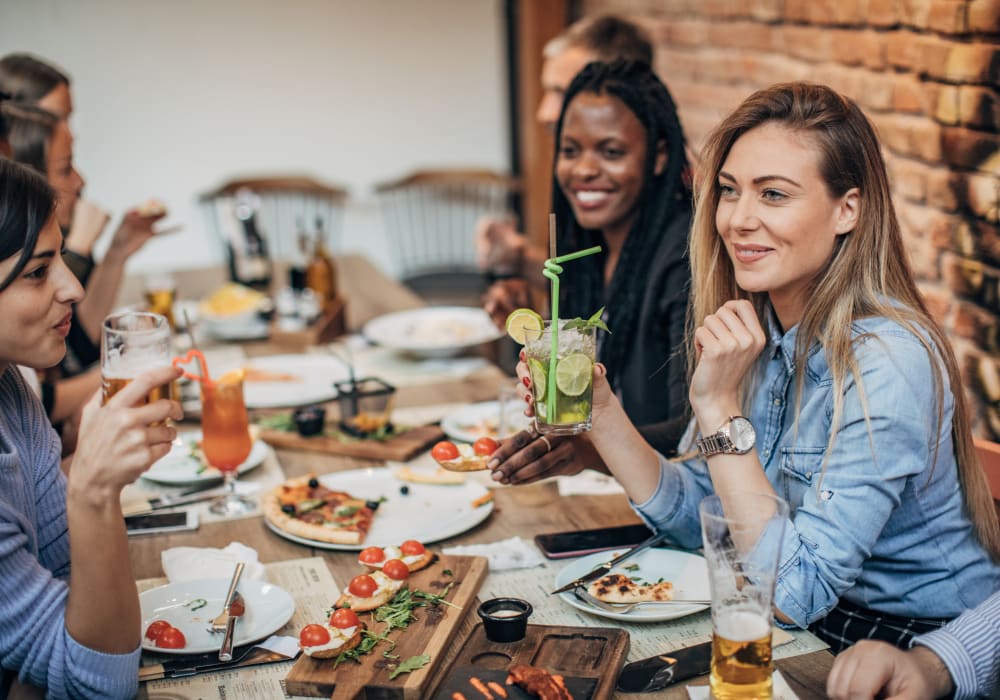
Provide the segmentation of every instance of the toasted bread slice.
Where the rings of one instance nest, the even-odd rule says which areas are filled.
[[[360,644],[362,637],[362,632],[368,627],[362,622],[357,627],[353,635],[345,641],[342,645],[330,648],[317,649],[315,647],[302,648],[304,653],[312,658],[321,659],[327,659],[334,658],[343,652],[348,651],[356,647]],[[331,639],[338,635],[336,630],[330,627],[331,633]],[[316,649],[315,651],[310,651],[310,649]]]

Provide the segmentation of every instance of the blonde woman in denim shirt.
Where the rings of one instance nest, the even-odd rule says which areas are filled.
[[[736,490],[776,493],[790,503],[792,514],[785,530],[775,596],[776,615],[783,623],[811,628],[838,650],[868,636],[905,646],[913,635],[934,629],[1000,589],[1000,536],[988,489],[974,452],[958,368],[951,348],[921,300],[909,270],[878,141],[869,122],[854,103],[823,86],[797,83],[774,86],[751,96],[718,127],[707,143],[691,240],[693,299],[692,371],[689,396],[694,417],[691,435],[713,436],[736,416],[747,416],[757,431],[755,444],[744,453],[693,450],[686,460],[669,462],[644,443],[607,387],[602,367],[595,370],[594,428],[588,437],[627,492],[641,518],[691,548],[701,544],[697,507],[704,495],[719,492],[728,511],[740,507],[726,492]]]

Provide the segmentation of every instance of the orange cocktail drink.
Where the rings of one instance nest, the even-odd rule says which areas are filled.
[[[202,449],[209,464],[224,473],[234,471],[245,461],[251,450],[252,442],[249,430],[249,421],[243,394],[243,379],[242,372],[238,371],[227,374],[215,381],[202,382],[201,392],[202,404]]]

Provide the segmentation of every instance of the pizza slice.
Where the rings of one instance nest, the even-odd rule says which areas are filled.
[[[613,573],[593,581],[587,588],[588,593],[599,600],[610,603],[628,603],[666,601],[672,600],[674,595],[673,584],[668,581],[660,581],[653,583],[639,582],[623,574]]]
[[[430,566],[436,558],[434,554],[426,549],[423,544],[415,540],[407,540],[397,547],[392,545],[381,547],[369,547],[359,552],[359,563],[372,569],[382,569],[387,561],[400,560],[407,566],[410,572],[414,572]]]
[[[346,492],[332,490],[322,485],[314,473],[287,481],[269,492],[262,501],[262,509],[265,516],[272,525],[285,532],[308,539],[339,544],[358,544],[363,541],[372,524],[378,503],[357,498]]]

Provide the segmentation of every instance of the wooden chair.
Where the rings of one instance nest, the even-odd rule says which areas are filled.
[[[982,439],[975,439],[975,444],[980,460],[982,468],[986,475],[994,501],[998,516],[1000,519],[1000,444]]]
[[[401,281],[430,302],[478,305],[480,296],[487,280],[475,263],[474,234],[476,220],[485,215],[501,216],[510,210],[512,197],[519,189],[518,181],[509,176],[489,170],[440,169],[417,171],[399,179],[378,184],[376,191],[392,262]]]
[[[231,225],[232,200],[236,192],[248,188],[260,198],[260,207],[256,217],[260,233],[266,238],[272,259],[289,260],[295,256],[300,222],[310,234],[315,231],[317,218],[321,219],[329,248],[335,252],[341,249],[344,207],[348,194],[344,188],[323,183],[309,176],[300,175],[262,176],[232,179],[199,197],[210,228],[224,241],[228,239],[227,227]]]

